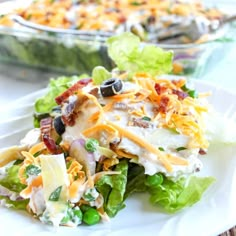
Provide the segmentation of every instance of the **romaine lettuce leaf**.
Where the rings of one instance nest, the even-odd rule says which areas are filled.
[[[111,73],[105,69],[105,68],[101,66],[98,66],[94,68],[92,72],[92,77],[94,84],[98,85],[101,84],[102,84],[102,82],[110,78],[111,78]]]
[[[110,217],[114,217],[117,213],[117,212],[125,207],[124,200],[124,196],[126,188],[127,180],[128,165],[128,161],[126,160],[121,160],[116,166],[115,171],[120,171],[121,173],[122,174],[108,176],[108,175],[103,176],[102,178],[97,181],[96,186],[97,190],[103,195],[104,199],[104,208],[107,213]]]
[[[13,166],[7,167],[6,171],[6,175],[2,178],[0,178],[0,185],[1,185],[6,188],[14,192],[19,193],[27,186],[23,184],[22,184],[19,179],[18,174],[20,166],[18,165],[11,165]]]
[[[35,111],[38,113],[46,113],[51,111],[51,109],[57,105],[55,101],[55,97],[56,97],[62,93],[74,84],[81,79],[89,77],[88,75],[84,74],[80,75],[82,76],[63,76],[59,77],[56,79],[51,79],[48,86],[48,92],[42,97],[38,99],[35,103]]]
[[[146,174],[145,176],[145,171],[144,167],[136,164],[130,164],[129,166],[128,173],[126,190],[125,194],[125,198],[126,198],[131,194],[135,192],[142,192],[146,191],[147,188],[145,184]]]
[[[4,196],[0,196],[0,201],[4,201],[3,205],[4,205],[9,208],[12,208],[18,210],[26,210],[26,208],[29,202],[29,199],[19,200],[14,201],[9,199],[9,198]]]
[[[18,165],[13,165],[9,167],[7,167],[6,171],[6,175],[0,178],[0,185],[4,187],[9,190],[10,193],[9,196],[0,196],[0,201],[2,201],[2,204],[10,208],[12,208],[22,210],[26,210],[26,207],[29,201],[28,199],[24,200],[23,199],[19,199],[15,200],[9,198],[11,194],[15,196],[19,195],[19,193],[27,186],[23,184],[22,184],[19,179],[18,174],[20,166]]]
[[[200,177],[192,176],[189,180],[182,178],[176,182],[169,179],[165,178],[162,184],[148,188],[150,195],[150,199],[151,203],[159,205],[164,208],[167,212],[172,213],[176,212],[184,208],[192,205],[200,200],[202,195],[207,188],[216,180],[212,177]]]
[[[108,53],[111,58],[115,63],[120,70],[124,70],[132,74],[139,72],[145,72],[153,76],[164,74],[168,74],[172,70],[172,66],[173,52],[171,51],[166,51],[154,45],[148,45],[142,46],[139,38],[131,33],[127,32],[120,35],[112,37],[107,40]]]

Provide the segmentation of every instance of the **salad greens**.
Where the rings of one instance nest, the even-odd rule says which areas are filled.
[[[88,75],[84,74],[83,74],[79,76],[62,76],[55,79],[51,79],[48,86],[48,92],[42,97],[38,99],[35,103],[35,111],[38,113],[46,113],[51,111],[54,106],[58,106],[57,105],[55,101],[55,97],[59,95],[74,84],[75,83],[81,79],[88,77],[90,77]]]
[[[200,200],[203,193],[214,181],[214,177],[199,177],[193,176],[188,179],[183,178],[176,181],[170,180],[172,179],[164,178],[163,184],[157,184],[148,188],[150,195],[150,199],[151,203],[156,204],[161,206],[168,212],[173,213],[178,211],[184,208],[192,205]]]
[[[20,181],[18,174],[20,166],[16,164],[13,165],[6,168],[6,172],[4,176],[5,177],[0,178],[0,188],[2,185],[5,189],[6,187],[6,196],[0,196],[0,201],[4,201],[6,205],[10,208],[12,208],[20,210],[25,210],[27,205],[28,205],[29,201],[28,199],[16,199],[19,198],[19,194],[24,188],[25,190],[26,185],[22,184]],[[14,199],[10,196],[15,195]]]
[[[116,166],[115,171],[119,171],[122,172],[118,175],[110,176],[104,176],[96,183],[96,187],[101,194],[103,195],[104,199],[104,208],[108,215],[112,217],[116,215],[118,211],[124,208],[125,207],[124,202],[124,198],[126,187],[127,182],[128,162],[127,160],[121,160]]]
[[[26,186],[27,185],[22,184],[20,181],[18,174],[20,166],[18,165],[12,165],[12,166],[7,168],[6,171],[6,175],[2,178],[0,180],[0,185],[1,185],[10,190],[10,191],[14,191],[14,192],[18,193],[23,190]]]
[[[148,45],[142,46],[139,37],[135,36],[131,33],[128,32],[121,35],[111,37],[107,41],[108,49],[108,53],[117,66],[121,71],[123,70],[131,73],[141,72],[145,72],[153,76],[163,74],[167,74],[172,71],[172,66],[173,52],[169,51],[165,51],[162,49],[153,45]]]

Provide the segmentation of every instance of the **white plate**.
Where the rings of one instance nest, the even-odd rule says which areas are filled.
[[[60,227],[59,229],[44,225],[37,220],[24,213],[18,212],[0,207],[0,220],[1,224],[0,231],[0,235],[16,236],[31,235],[37,236],[64,235],[76,236],[81,235],[108,236],[132,235],[141,236],[145,235],[178,236],[215,236],[236,225],[236,187],[236,146],[228,146],[224,144],[210,147],[208,154],[202,158],[204,165],[201,175],[206,176],[214,176],[217,180],[206,192],[200,202],[191,207],[173,215],[171,215],[159,212],[157,208],[150,205],[146,194],[136,194],[130,197],[126,202],[126,208],[119,212],[116,217],[107,223],[102,223],[95,226],[82,226],[75,228]],[[22,136],[26,129],[32,127],[31,121],[32,114],[28,112],[32,110],[32,103],[34,99],[44,92],[40,91],[20,100],[8,110],[4,112],[0,122],[0,139],[1,147],[16,144]],[[222,113],[226,112],[229,106],[236,107],[236,95],[209,84],[202,81],[194,81],[195,85],[198,91],[207,91],[211,90],[213,94],[210,99],[216,110]]]

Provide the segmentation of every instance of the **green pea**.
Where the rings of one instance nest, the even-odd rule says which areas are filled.
[[[96,209],[92,208],[89,208],[88,210],[84,212],[83,218],[83,222],[89,225],[93,225],[98,223],[100,220],[100,216]]]
[[[88,139],[87,139],[84,146],[85,148],[88,152],[92,152],[96,151],[97,147],[98,145],[99,147],[99,143],[96,139],[90,138]]]
[[[81,205],[80,208],[83,213],[89,209],[91,208],[91,206],[84,204],[86,205]]]
[[[156,175],[149,176],[149,175],[147,176],[145,181],[145,185],[151,187],[161,185],[163,182],[163,176],[160,174],[154,174]]]

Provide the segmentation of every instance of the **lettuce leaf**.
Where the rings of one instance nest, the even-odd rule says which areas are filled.
[[[94,84],[98,85],[101,84],[102,84],[102,82],[110,78],[111,78],[111,73],[105,69],[105,68],[101,66],[98,66],[94,68],[92,72],[92,77]]]
[[[126,188],[125,197],[126,198],[130,195],[135,192],[142,192],[146,191],[147,187],[145,185],[146,176],[144,172],[146,172],[145,171],[144,167],[136,164],[130,164],[129,166],[127,180],[127,184]]]
[[[12,166],[7,168],[6,171],[6,175],[2,178],[0,180],[0,185],[1,185],[9,190],[14,192],[19,193],[25,188],[26,188],[26,185],[22,184],[19,179],[18,174],[20,166],[18,165],[12,165]]]
[[[13,165],[9,167],[7,167],[5,176],[0,178],[0,185],[6,188],[11,191],[12,194],[17,195],[27,186],[23,184],[22,184],[19,179],[18,174],[20,166],[18,165]],[[2,204],[6,206],[7,207],[19,210],[26,210],[26,207],[29,201],[29,199],[23,200],[24,199],[10,200],[10,195],[8,196],[0,196],[0,201],[2,201]]]
[[[166,178],[164,178],[164,182],[160,185],[151,187],[148,190],[150,194],[150,199],[151,203],[159,205],[165,209],[168,213],[174,213],[186,207],[191,206],[200,200],[204,191],[216,180],[212,177],[199,177],[193,176],[188,180],[182,178],[176,182]]]
[[[123,209],[125,207],[124,200],[124,196],[126,188],[127,180],[128,165],[128,161],[123,159],[116,166],[115,171],[120,171],[121,173],[122,174],[107,176],[109,175],[104,176],[100,179],[97,181],[96,186],[97,190],[103,195],[104,199],[104,209],[109,216],[113,217],[117,214],[119,210]]]
[[[56,102],[55,101],[55,97],[56,97],[62,93],[74,84],[81,79],[86,78],[90,77],[89,76],[85,74],[80,75],[82,76],[63,76],[59,77],[56,79],[51,79],[48,86],[48,92],[42,97],[38,99],[37,100],[35,103],[35,111],[38,113],[45,113],[50,112],[53,107],[57,106]]]
[[[172,66],[173,52],[171,51],[166,51],[154,45],[148,45],[142,46],[139,38],[131,33],[127,32],[120,35],[111,37],[107,41],[108,53],[111,58],[115,63],[120,70],[124,70],[132,74],[139,72],[145,72],[153,76],[164,74],[168,74],[172,70]]]
[[[14,201],[9,199],[8,197],[0,196],[0,201],[4,201],[4,204],[3,205],[7,206],[6,207],[18,210],[26,210],[26,208],[29,202],[29,199],[19,200]]]

